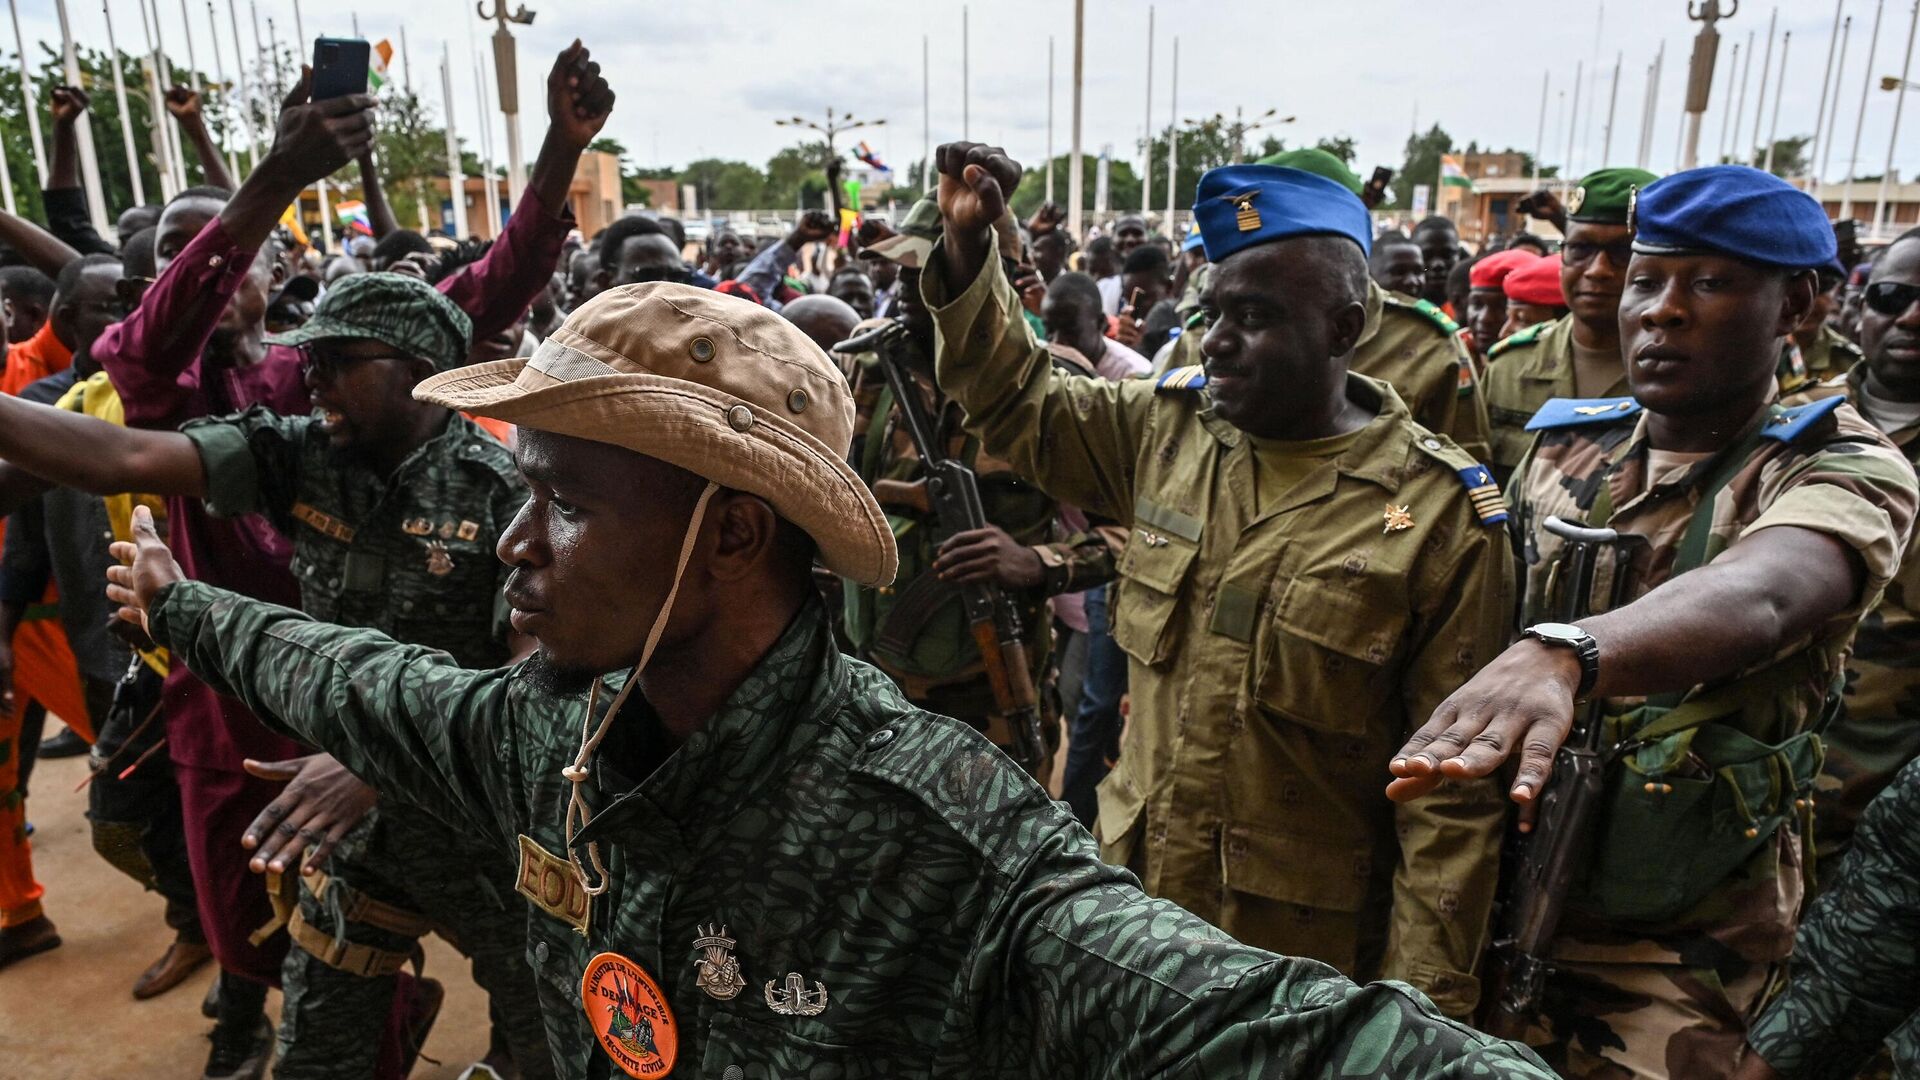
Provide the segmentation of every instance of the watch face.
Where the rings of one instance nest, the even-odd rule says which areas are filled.
[[[1528,628],[1529,633],[1551,640],[1570,643],[1584,639],[1587,635],[1584,630],[1574,625],[1560,623],[1549,622],[1536,624]]]

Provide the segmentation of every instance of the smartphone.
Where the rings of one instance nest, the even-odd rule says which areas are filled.
[[[1137,320],[1142,317],[1138,310],[1142,288],[1136,287],[1131,293],[1126,304],[1124,314]]]
[[[370,57],[370,46],[366,40],[321,37],[315,40],[312,67],[311,101],[318,101],[367,92]]]
[[[1394,175],[1394,170],[1384,166],[1377,166],[1363,189],[1362,200],[1370,208],[1378,205],[1384,198],[1386,190]]]

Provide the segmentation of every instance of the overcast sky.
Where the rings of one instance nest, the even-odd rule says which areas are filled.
[[[1156,130],[1169,119],[1172,39],[1179,37],[1179,118],[1275,108],[1298,119],[1280,132],[1292,145],[1335,134],[1358,140],[1360,168],[1399,163],[1409,128],[1440,122],[1458,142],[1531,149],[1536,143],[1543,75],[1551,68],[1545,161],[1566,161],[1576,62],[1585,65],[1571,164],[1580,171],[1600,165],[1615,57],[1623,54],[1610,161],[1632,165],[1639,139],[1648,65],[1664,40],[1667,49],[1649,165],[1661,173],[1674,169],[1688,54],[1698,25],[1687,20],[1685,0],[1611,0],[1602,7],[1554,0],[1347,0],[1162,0],[1156,4],[1152,107]],[[523,141],[530,159],[544,132],[543,82],[553,54],[576,35],[592,47],[620,98],[608,128],[642,165],[676,165],[715,155],[761,163],[794,138],[774,117],[819,114],[828,106],[889,123],[866,136],[887,162],[899,169],[922,154],[921,41],[929,40],[932,143],[963,135],[961,4],[834,0],[527,0],[538,21],[518,28]],[[1054,152],[1065,153],[1071,136],[1072,0],[975,0],[971,5],[971,137],[1002,143],[1025,161],[1040,162],[1046,146],[1048,38],[1055,56]],[[442,101],[437,67],[443,43],[452,53],[455,120],[462,137],[477,144],[474,57],[490,33],[471,0],[423,0],[345,5],[306,0],[299,6],[307,36],[350,34],[356,9],[363,37],[394,40],[396,79],[405,73],[397,53],[404,19],[416,87],[437,111]],[[1147,105],[1148,4],[1087,0],[1084,147],[1136,158]],[[1783,136],[1813,133],[1832,32],[1834,0],[1796,0],[1778,5],[1780,31],[1792,31],[1778,130]],[[1771,5],[1744,0],[1735,19],[1723,20],[1720,65],[1701,143],[1703,161],[1721,146],[1732,47],[1756,41],[1739,142],[1752,142]],[[1843,0],[1854,20],[1839,97],[1839,127],[1828,178],[1845,176],[1874,16],[1874,0]],[[1869,98],[1858,172],[1880,172],[1897,97],[1875,86]],[[1900,74],[1912,7],[1896,1],[1885,8],[1872,75]],[[59,41],[52,0],[16,0],[26,38]],[[68,0],[74,32],[102,48],[107,37],[99,0]],[[1911,108],[1903,119],[1894,165],[1906,176],[1920,170],[1920,116]],[[133,52],[142,40],[138,0],[109,0],[120,47]],[[255,0],[264,34],[270,16],[283,43],[295,39],[295,0]],[[155,0],[169,51],[185,60],[179,0]],[[196,60],[212,69],[206,0],[188,0]],[[1776,41],[1761,138],[1772,122],[1782,48]],[[214,0],[226,63],[234,64],[225,0]],[[251,39],[247,0],[238,0],[242,34]]]

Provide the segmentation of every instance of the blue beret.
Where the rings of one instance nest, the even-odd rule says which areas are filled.
[[[1247,247],[1299,236],[1330,235],[1352,239],[1364,253],[1370,253],[1372,218],[1359,198],[1336,181],[1299,169],[1255,164],[1229,166],[1208,170],[1200,179],[1193,210],[1209,259],[1216,263]]]
[[[1812,197],[1770,173],[1742,165],[1718,165],[1683,171],[1651,183],[1639,191],[1627,224],[1635,230],[1634,251],[1645,254],[1666,254],[1691,251],[1719,253],[1757,263],[1794,270],[1817,268],[1835,260],[1838,243],[1823,208]]]
[[[1204,241],[1198,225],[1194,224],[1190,228],[1189,232],[1183,242],[1181,249],[1182,253],[1197,250],[1204,250]]]

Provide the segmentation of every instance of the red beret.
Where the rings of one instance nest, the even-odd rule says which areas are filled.
[[[1509,302],[1515,302],[1558,307],[1567,306],[1560,284],[1561,257],[1557,255],[1537,259],[1508,274],[1501,286]]]
[[[1472,263],[1470,270],[1470,288],[1501,288],[1508,275],[1542,257],[1533,252],[1522,248],[1513,248],[1494,253]]]

